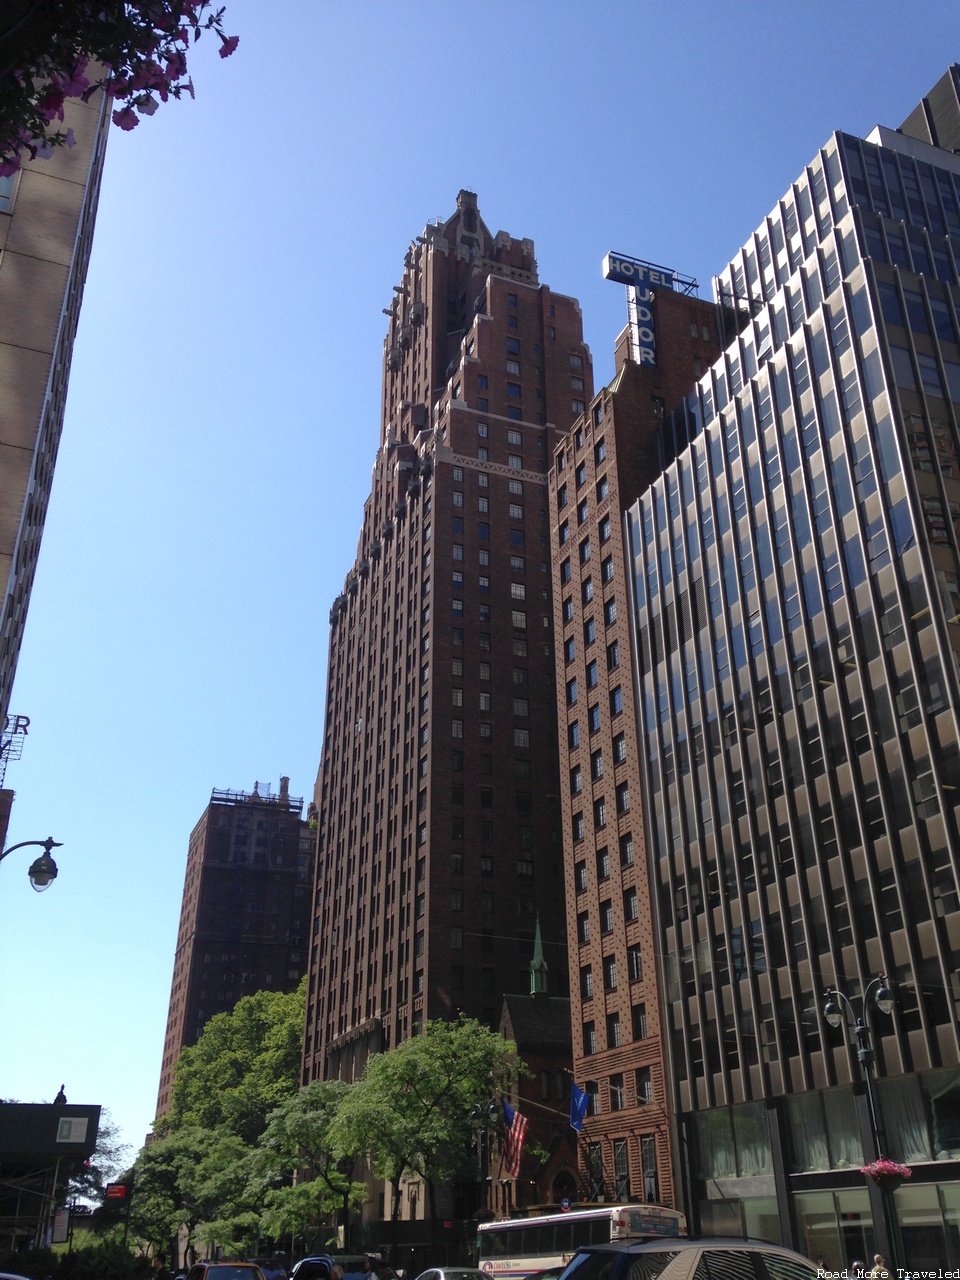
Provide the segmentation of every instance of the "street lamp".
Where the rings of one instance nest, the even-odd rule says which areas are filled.
[[[870,1158],[874,1161],[884,1158],[884,1143],[875,1082],[875,1054],[871,1044],[869,1017],[874,1010],[888,1016],[892,1013],[895,1001],[892,993],[886,985],[886,975],[882,974],[869,982],[861,998],[859,1015],[845,994],[837,988],[829,988],[824,993],[823,1017],[834,1028],[852,1024],[857,1044],[857,1055],[865,1085],[872,1149]],[[870,1179],[869,1189],[875,1226],[879,1217],[878,1242],[881,1254],[892,1259],[895,1268],[904,1266],[891,1190],[882,1179]]]
[[[0,852],[0,861],[14,851],[27,846],[38,846],[44,849],[44,853],[36,858],[28,870],[28,875],[33,888],[39,893],[49,887],[58,874],[58,868],[51,854],[53,848],[62,847],[62,842],[57,842],[49,837],[43,841],[33,840],[20,842]]]

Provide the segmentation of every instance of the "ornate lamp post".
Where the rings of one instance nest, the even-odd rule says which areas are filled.
[[[857,1056],[865,1086],[871,1140],[870,1163],[884,1159],[884,1139],[876,1089],[875,1070],[875,1054],[872,1047],[869,1020],[872,1011],[878,1011],[886,1016],[891,1015],[894,1005],[894,996],[886,984],[886,976],[882,974],[870,981],[860,999],[860,1014],[856,1011],[850,999],[836,987],[825,990],[824,1020],[832,1027],[852,1026],[857,1046]],[[893,1187],[881,1176],[871,1176],[869,1184],[871,1207],[880,1252],[891,1261],[893,1268],[904,1267],[898,1224],[892,1200]]]
[[[58,868],[51,854],[53,848],[62,847],[62,842],[57,842],[48,837],[45,841],[32,840],[20,842],[0,852],[0,861],[16,850],[29,846],[38,846],[44,849],[44,853],[36,858],[28,870],[28,876],[33,887],[38,893],[49,887],[58,874]]]
[[[480,1205],[478,1214],[490,1214],[489,1197],[490,1178],[489,1173],[489,1139],[488,1126],[499,1113],[498,1103],[491,1099],[487,1103],[475,1105],[468,1114],[475,1131],[475,1140],[477,1152],[478,1178],[480,1189]]]

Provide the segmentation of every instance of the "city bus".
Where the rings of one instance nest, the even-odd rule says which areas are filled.
[[[659,1205],[643,1204],[617,1204],[527,1218],[485,1223],[478,1225],[478,1265],[487,1275],[498,1280],[516,1280],[533,1272],[564,1266],[581,1246],[608,1243],[615,1241],[682,1237],[687,1235],[686,1219],[682,1213]]]

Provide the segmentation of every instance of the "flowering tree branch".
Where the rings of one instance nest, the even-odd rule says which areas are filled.
[[[220,57],[228,57],[237,47],[238,37],[223,33],[224,8],[214,9],[210,0],[4,0],[4,14],[0,19],[0,176],[9,176],[20,167],[25,157],[46,159],[57,145],[73,146],[72,130],[57,127],[64,121],[64,103],[69,97],[87,100],[100,87],[117,102],[112,121],[125,131],[137,127],[140,115],[152,115],[161,101],[195,91],[187,75],[187,52],[204,31],[214,31],[220,39]]]

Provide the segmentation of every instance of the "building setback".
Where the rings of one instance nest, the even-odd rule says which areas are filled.
[[[689,1210],[695,1227],[780,1238],[834,1268],[878,1249],[918,1267],[957,1263],[960,1202],[960,921],[958,803],[960,792],[960,314],[960,158],[922,138],[930,113],[918,108],[901,132],[878,127],[865,141],[839,132],[827,142],[723,273],[718,285],[730,336],[726,350],[664,429],[679,455],[629,512],[629,556],[634,572],[642,759],[666,1016]],[[877,1055],[882,1150],[914,1171],[893,1196],[899,1225],[887,1230],[877,1185],[858,1170],[873,1153],[872,1132],[851,1030],[835,1029],[824,1019],[824,988],[837,986],[856,1003],[881,973],[897,996],[893,1017],[867,1010]],[[957,68],[929,95],[943,136],[956,134]]]
[[[650,303],[656,335],[656,364],[640,365],[636,315],[617,343],[615,381],[599,392],[554,451],[550,476],[560,760],[575,1079],[591,1098],[579,1145],[580,1178],[590,1200],[644,1200],[676,1205],[670,1148],[668,1100],[661,1043],[656,953],[648,885],[641,799],[641,781],[630,655],[628,560],[624,555],[623,512],[662,470],[660,429],[666,406],[676,404],[719,353],[716,306],[680,292],[658,289]]]
[[[231,1011],[238,1000],[259,990],[295,991],[306,970],[310,893],[315,836],[308,823],[301,820],[302,800],[289,795],[288,778],[281,778],[279,795],[256,785],[251,793],[216,790],[190,837],[157,1106],[158,1117],[170,1110],[176,1062],[182,1049],[197,1042],[207,1021],[217,1013]]]
[[[461,191],[453,218],[430,226],[410,245],[391,307],[385,344],[380,442],[354,564],[332,609],[324,743],[314,798],[320,818],[314,934],[302,1079],[356,1078],[368,1057],[416,1034],[426,1019],[453,1017],[460,1010],[497,1030],[504,992],[526,987],[538,914],[553,994],[566,995],[567,981],[558,789],[547,475],[557,430],[567,431],[592,394],[592,372],[577,303],[538,283],[532,242],[488,232],[472,193]]]
[[[78,99],[66,100],[64,126],[72,129],[77,143],[71,148],[56,148],[49,159],[29,162],[15,175],[0,179],[0,587],[0,729],[5,723],[37,560],[62,428],[69,372],[92,240],[109,119],[109,101],[99,91],[86,103]]]

